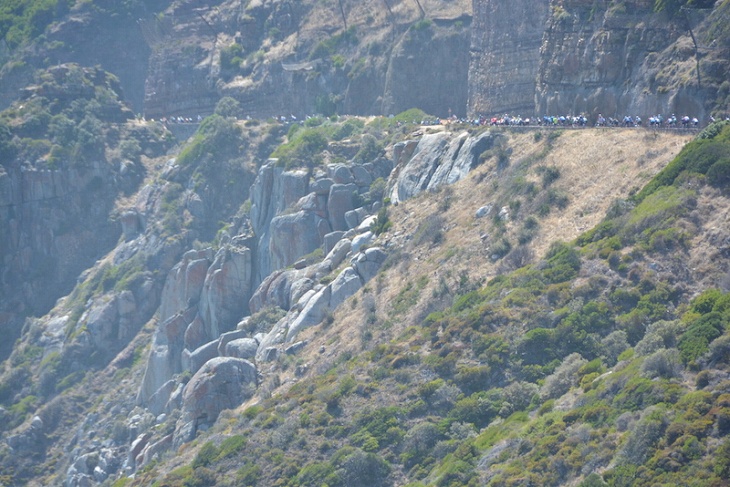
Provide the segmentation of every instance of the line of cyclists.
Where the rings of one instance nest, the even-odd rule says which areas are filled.
[[[599,127],[641,127],[645,123],[640,116],[633,116],[627,115],[622,118],[605,117],[601,114],[598,115],[595,124],[591,124],[587,117],[583,114],[576,116],[552,116],[546,115],[542,117],[526,118],[519,116],[514,117],[507,114],[503,116],[489,118],[482,116],[472,122],[475,125],[510,126],[547,126],[580,127],[594,126]],[[684,116],[678,117],[674,114],[666,118],[661,114],[648,117],[647,122],[648,126],[655,128],[665,127],[670,128],[698,128],[701,124],[697,117]],[[710,116],[710,123],[715,122],[714,118]]]

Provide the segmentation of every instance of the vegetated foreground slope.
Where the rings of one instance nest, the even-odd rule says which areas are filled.
[[[727,273],[727,168],[730,129],[717,125],[683,149],[689,134],[638,129],[491,131],[491,142],[462,181],[383,208],[373,229],[381,235],[369,244],[388,252],[381,271],[358,292],[297,338],[302,348],[256,363],[261,378],[252,400],[221,415],[210,428],[199,426],[197,440],[172,445],[181,411],[154,416],[136,401],[145,374],[143,358],[156,349],[152,337],[157,321],[131,328],[126,310],[133,297],[142,317],[159,301],[165,275],[181,255],[220,254],[233,241],[251,241],[247,214],[254,214],[248,188],[261,162],[283,134],[283,126],[252,121],[241,123],[218,114],[207,119],[174,159],[141,157],[145,183],[135,195],[120,194],[118,213],[135,215],[115,249],[84,274],[73,293],[44,318],[29,321],[3,373],[0,389],[7,442],[0,447],[4,484],[57,485],[88,477],[106,485],[461,485],[579,482],[594,472],[614,486],[656,479],[681,485],[690,479],[717,483],[727,469]],[[394,119],[315,119],[290,127],[286,143],[273,150],[281,170],[322,172],[324,167],[396,158],[393,143],[423,140],[444,129],[410,124],[424,115],[410,112]],[[392,192],[402,168],[397,167],[389,182],[375,182],[357,199],[374,204]],[[446,140],[463,141],[464,130],[477,139],[487,129],[458,125],[447,127]],[[282,310],[264,309],[245,324],[253,326],[280,318]],[[183,371],[172,382],[182,387],[191,377]],[[324,285],[343,266],[320,278]],[[292,215],[300,203],[281,210]],[[305,261],[323,258],[315,251]]]
[[[511,134],[466,180],[433,194],[424,194],[388,210],[393,227],[380,237],[391,255],[382,272],[320,327],[305,332],[308,344],[300,356],[283,356],[267,375],[258,398],[236,410],[224,413],[214,428],[189,446],[142,472],[129,485],[419,485],[656,485],[724,485],[730,463],[728,356],[727,164],[729,128],[715,138],[691,143],[659,176],[654,176],[685,142],[675,136],[639,131]],[[602,150],[603,158],[583,159],[583,167],[575,168],[571,154],[591,152],[590,139],[622,140],[622,147]],[[547,227],[570,214],[591,218],[590,203],[597,214],[581,228],[568,224],[562,233]],[[491,202],[494,208],[478,219],[474,212]],[[547,242],[548,235],[560,235],[572,243]],[[598,176],[613,189],[589,184]]]

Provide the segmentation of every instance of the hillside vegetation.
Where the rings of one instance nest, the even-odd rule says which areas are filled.
[[[730,127],[717,125],[683,148],[675,159],[633,195],[614,201],[602,222],[569,242],[553,242],[545,253],[519,260],[517,250],[530,253],[524,232],[561,208],[534,205],[546,189],[560,184],[565,166],[533,165],[519,177],[489,179],[487,171],[472,176],[488,185],[528,185],[518,216],[505,223],[495,218],[488,224],[512,249],[496,262],[497,275],[485,280],[492,267],[456,246],[469,243],[449,236],[459,224],[453,209],[463,204],[471,180],[390,210],[395,226],[381,237],[396,243],[408,232],[408,243],[392,247],[392,261],[379,277],[334,315],[332,323],[310,334],[309,352],[297,359],[282,358],[275,379],[286,385],[228,414],[192,448],[122,484],[170,486],[195,485],[439,485],[725,485],[730,469],[730,384],[728,380],[730,299],[726,257],[718,247],[712,257],[718,272],[703,277],[689,267],[699,247],[718,227],[706,205],[721,205],[727,198],[726,171],[720,170],[730,152]],[[294,380],[292,369],[304,366],[313,372]],[[423,205],[438,204],[440,211],[419,210]],[[563,135],[553,142],[559,152]],[[542,178],[528,182],[530,172]],[[514,196],[513,189],[496,195]],[[706,155],[716,162],[700,163]]]
[[[6,0],[0,10],[0,486],[135,487],[274,486],[278,487],[675,486],[726,487],[730,478],[730,119],[723,121],[730,103],[730,1],[400,0],[349,2],[342,0]],[[510,115],[576,114],[697,116],[696,125],[627,127],[551,125],[479,125],[489,110]]]
[[[222,415],[215,427],[196,441],[149,464],[132,479],[121,478],[114,485],[188,486],[193,485],[525,485],[525,481],[542,485],[724,485],[730,463],[730,394],[728,378],[728,267],[723,248],[713,247],[728,213],[707,208],[726,208],[727,184],[722,167],[730,152],[730,127],[719,124],[707,130],[687,145],[676,135],[638,131],[535,131],[508,135],[502,148],[482,155],[483,163],[464,181],[386,210],[392,225],[379,236],[390,250],[390,258],[381,274],[322,325],[307,332],[308,345],[300,356],[282,356],[267,374],[255,400]],[[279,146],[280,153],[299,154],[312,148],[307,141],[365,129],[377,135],[410,133],[410,128],[373,132],[377,124],[351,121],[341,125],[319,121],[290,134],[290,141],[301,140],[302,145]],[[583,171],[567,156],[587,149],[586,140],[621,139],[623,150],[606,150],[602,161],[583,160]],[[604,182],[615,190],[610,196],[594,184],[591,164],[614,168]],[[489,203],[510,213],[506,218],[495,211],[480,220],[473,215],[477,207]],[[560,223],[562,216],[584,214],[586,229]],[[585,207],[590,198],[597,200],[592,215]],[[664,170],[664,161],[677,154]]]

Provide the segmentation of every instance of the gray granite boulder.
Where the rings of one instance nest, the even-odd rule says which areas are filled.
[[[342,230],[347,230],[348,228],[345,216],[346,213],[354,209],[353,200],[353,195],[357,190],[356,184],[335,184],[330,189],[328,201],[329,222],[333,231]]]
[[[217,357],[208,361],[195,373],[186,386],[183,393],[182,415],[177,425],[173,444],[178,446],[194,438],[197,429],[204,425],[212,425],[222,410],[234,408],[238,406],[253,395],[258,382],[256,367],[247,360],[230,357]]]
[[[226,356],[244,359],[255,359],[256,353],[259,345],[258,341],[253,338],[240,338],[228,342],[225,350]]]

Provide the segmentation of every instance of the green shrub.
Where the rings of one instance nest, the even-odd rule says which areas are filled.
[[[320,487],[325,484],[325,479],[335,473],[335,467],[329,462],[325,461],[323,462],[313,462],[306,465],[301,469],[294,479],[294,485],[305,487]]]
[[[730,364],[730,335],[726,334],[711,342],[709,347],[710,355],[710,359],[718,363]]]
[[[466,366],[461,366],[457,368],[457,372],[454,377],[454,381],[457,385],[465,394],[470,395],[476,392],[490,388],[492,377],[492,371],[490,366],[476,366],[472,367]]]
[[[713,311],[716,304],[723,296],[723,292],[715,288],[704,290],[698,297],[697,295],[690,303],[691,310],[697,313],[704,314]]]
[[[547,363],[556,358],[556,353],[554,349],[554,331],[550,329],[540,328],[535,328],[527,332],[519,343],[518,348],[520,354],[523,358],[523,363],[528,364],[537,364],[542,365]]]
[[[666,416],[661,410],[649,409],[637,423],[620,452],[619,456],[621,464],[636,465],[641,465],[650,455],[652,450],[663,435],[668,423]]]
[[[680,351],[680,355],[684,363],[691,364],[701,356],[708,351],[709,343],[722,334],[724,330],[724,321],[722,315],[716,312],[711,312],[700,317],[689,324],[686,331],[682,335],[679,340],[678,347]]]
[[[356,29],[354,26],[340,33],[330,36],[316,45],[309,55],[309,59],[317,59],[330,57],[340,50],[348,46],[356,45],[358,41]]]
[[[270,157],[279,159],[279,164],[288,167],[296,167],[304,165],[314,165],[316,160],[321,152],[327,147],[328,142],[323,128],[314,127],[314,128],[305,127],[305,128],[298,130],[293,134],[293,139],[277,147]]]
[[[384,205],[378,212],[375,221],[371,224],[370,229],[375,235],[379,235],[383,233],[391,228],[393,224],[389,219],[387,207]]]
[[[476,393],[461,399],[456,402],[453,408],[449,413],[449,420],[473,424],[478,428],[484,428],[497,416],[503,405],[503,399],[500,391],[491,388],[491,390]]]
[[[211,442],[206,442],[201,448],[196,455],[196,456],[191,464],[192,468],[195,469],[199,467],[205,467],[209,465],[214,462],[220,453],[220,449]]]
[[[222,71],[234,71],[240,68],[240,66],[243,61],[243,47],[236,43],[230,45],[221,49],[220,56],[220,65]]]
[[[721,126],[711,126],[696,139],[685,146],[670,164],[664,169],[632,199],[639,203],[662,187],[672,185],[682,173],[687,172],[692,173],[707,174],[708,170],[717,162],[727,160],[730,156],[730,125],[726,124]]]
[[[244,465],[237,470],[236,475],[236,480],[240,483],[236,485],[249,486],[253,486],[257,484],[261,476],[262,468],[258,465],[252,462],[248,461]]]
[[[220,115],[214,114],[204,119],[195,135],[179,154],[177,158],[178,165],[184,166],[203,161],[212,161],[219,162],[223,159],[227,159],[237,154],[240,134],[240,129],[235,122]]]
[[[383,485],[391,470],[390,464],[381,457],[374,453],[345,447],[336,453],[332,458],[332,462],[337,468],[337,475],[328,478],[328,484],[332,487],[369,487],[379,485]]]
[[[560,242],[554,242],[550,247],[546,255],[546,264],[542,270],[543,275],[548,282],[553,284],[557,283],[566,282],[576,277],[581,266],[580,258],[576,250],[567,244]]]
[[[403,463],[408,469],[422,462],[439,440],[443,437],[438,427],[432,423],[419,423],[410,429],[405,436],[402,445],[402,452],[400,458]]]
[[[334,130],[332,134],[332,139],[338,141],[352,136],[361,132],[365,125],[364,121],[358,118],[349,118],[343,123],[338,125]]]
[[[579,487],[608,487],[609,484],[606,483],[601,476],[595,473],[592,473],[586,477],[579,485]]]
[[[717,450],[714,460],[714,465],[713,470],[715,474],[724,479],[730,478],[730,438],[726,438],[719,448]]]
[[[433,21],[431,19],[427,18],[423,18],[416,22],[410,27],[415,31],[420,31],[429,29],[433,25]]]
[[[722,188],[727,187],[730,183],[730,157],[727,157],[716,162],[708,169],[707,174],[708,181],[711,185]]]
[[[545,399],[558,398],[569,390],[578,383],[579,377],[579,371],[588,363],[579,353],[573,353],[565,358],[555,372],[546,378],[541,391],[541,397]]]
[[[217,455],[216,460],[224,459],[225,458],[230,457],[239,453],[244,449],[247,443],[247,438],[242,435],[234,435],[225,439],[221,444]]]
[[[353,158],[353,163],[358,164],[363,164],[372,162],[378,158],[383,152],[383,145],[373,136],[365,133],[362,137],[360,149]]]
[[[420,221],[413,236],[413,244],[417,246],[424,245],[424,244],[435,245],[439,244],[444,238],[443,234],[444,220],[440,215],[432,214]]]
[[[491,258],[496,260],[501,258],[508,254],[512,248],[512,245],[506,237],[502,237],[490,246],[489,250],[491,254]]]
[[[659,378],[663,378],[668,379],[680,376],[682,369],[678,351],[675,349],[661,349],[646,357],[640,368],[642,375],[650,379]]]
[[[397,442],[401,440],[401,436],[394,428],[399,428],[399,421],[398,417],[401,412],[399,408],[395,407],[382,407],[358,415],[355,420],[355,426],[359,428],[358,432],[367,433],[377,442],[380,447],[384,447]]]
[[[229,96],[225,96],[219,100],[216,104],[215,108],[214,113],[222,117],[232,117],[236,118],[240,115],[241,111],[240,103],[235,99]]]
[[[558,179],[559,179],[561,174],[559,169],[554,166],[540,166],[537,173],[541,175],[541,181],[543,189],[547,188],[549,186]]]

